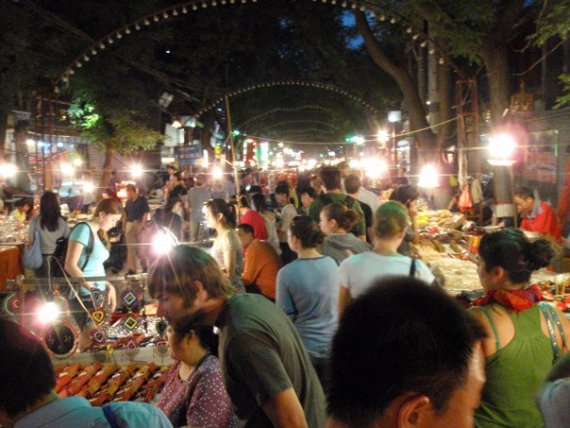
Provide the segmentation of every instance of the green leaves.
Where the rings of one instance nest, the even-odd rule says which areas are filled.
[[[570,73],[565,73],[567,74],[562,74],[559,78],[562,82],[563,84],[565,95],[560,96],[557,100],[557,102],[554,107],[556,109],[566,106],[570,104]]]
[[[537,21],[537,31],[533,38],[536,44],[540,46],[546,43],[550,39],[554,37],[558,37],[565,40],[570,34],[570,0],[557,0],[547,11],[544,16]]]

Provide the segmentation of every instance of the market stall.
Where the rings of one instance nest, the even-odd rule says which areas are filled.
[[[477,271],[477,251],[481,238],[487,233],[493,233],[499,229],[494,227],[480,228],[466,221],[462,214],[455,214],[445,210],[423,211],[418,214],[417,224],[420,236],[419,243],[414,249],[419,257],[428,265],[444,289],[456,296],[462,296],[467,300],[471,300],[484,294]],[[559,306],[563,311],[567,311],[570,300],[570,294],[567,298],[566,290],[570,287],[570,274],[555,272],[551,269],[540,269],[532,274],[531,283],[541,285],[545,300],[550,301]]]

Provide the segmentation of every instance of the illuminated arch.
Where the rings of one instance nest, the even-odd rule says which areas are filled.
[[[258,0],[190,0],[160,10],[139,18],[109,33],[103,37],[95,41],[87,48],[72,60],[60,76],[56,86],[62,83],[67,83],[71,75],[75,73],[76,69],[80,68],[94,56],[124,38],[147,27],[181,16],[211,7],[239,4],[258,3]],[[334,6],[355,10],[366,11],[373,17],[378,16],[379,21],[384,21],[394,24],[401,22],[405,23],[407,33],[412,40],[422,39],[422,47],[429,41],[440,54],[440,62],[449,64],[462,75],[461,71],[450,59],[445,52],[434,39],[421,28],[392,12],[387,12],[379,6],[368,1],[356,0],[311,0],[315,3],[329,3]]]
[[[319,105],[304,105],[302,106],[289,108],[283,107],[278,107],[271,110],[266,111],[248,119],[242,122],[236,122],[235,125],[238,128],[246,128],[250,124],[256,121],[266,117],[274,113],[287,113],[303,111],[307,110],[311,110],[330,113],[332,109]]]
[[[280,127],[285,125],[302,124],[312,124],[325,126],[333,130],[340,131],[340,129],[336,126],[326,122],[313,120],[308,120],[298,120],[284,121],[261,127],[259,130],[255,130],[254,134],[256,134],[262,129],[265,131],[275,129],[273,128]]]
[[[374,114],[378,113],[378,110],[359,96],[335,85],[325,83],[300,80],[280,80],[276,81],[270,81],[246,86],[233,90],[218,98],[207,106],[197,111],[192,115],[195,117],[200,117],[205,113],[212,110],[222,103],[223,103],[226,97],[232,98],[238,96],[257,90],[279,86],[295,86],[315,88],[339,94],[359,104],[365,109],[371,113]]]

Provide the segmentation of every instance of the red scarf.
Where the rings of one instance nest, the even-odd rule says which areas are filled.
[[[475,306],[482,306],[490,303],[497,302],[508,310],[518,313],[531,308],[538,302],[542,300],[542,295],[540,287],[537,285],[533,285],[525,289],[517,290],[507,290],[501,289],[488,291],[484,297],[480,298],[475,301]]]

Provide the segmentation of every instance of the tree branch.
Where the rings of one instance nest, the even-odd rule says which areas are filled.
[[[510,34],[518,18],[524,9],[525,0],[510,0],[509,4],[506,7],[503,12],[499,12],[497,22],[493,31],[491,31],[489,36],[494,40],[505,40]]]

